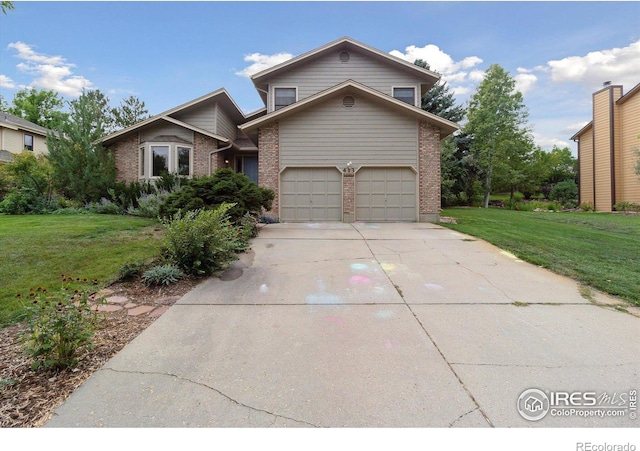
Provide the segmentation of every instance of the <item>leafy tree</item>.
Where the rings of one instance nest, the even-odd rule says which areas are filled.
[[[504,180],[511,176],[521,176],[515,172],[515,166],[501,164],[505,160],[513,160],[514,164],[521,164],[524,150],[524,143],[528,141],[526,124],[528,113],[522,99],[522,94],[515,90],[515,82],[504,69],[497,64],[493,64],[487,69],[485,77],[470,100],[467,115],[468,121],[464,129],[472,138],[472,148],[475,154],[484,179],[484,208],[488,207],[489,198],[495,176]]]
[[[444,206],[453,205],[472,204],[475,200],[477,189],[479,173],[479,169],[474,155],[471,151],[471,140],[469,136],[463,133],[458,133],[443,140],[441,146],[441,160],[442,194],[441,201]]]
[[[449,88],[446,83],[440,80],[421,98],[421,108],[438,116],[454,122],[459,122],[464,118],[465,112],[464,108],[456,104],[453,93],[449,91]],[[425,61],[421,59],[417,59],[414,64],[425,69],[430,70],[429,64]]]
[[[64,103],[57,93],[51,90],[38,90],[31,88],[30,90],[24,89],[16,93],[12,101],[13,105],[6,111],[9,113],[46,128],[52,129],[65,120],[68,116],[62,112]]]
[[[112,108],[111,112],[113,116],[113,124],[115,128],[125,128],[135,124],[149,117],[148,111],[145,106],[145,103],[140,101],[136,96],[129,96],[121,101],[120,107]]]
[[[4,97],[0,94],[0,111],[8,112],[9,108],[9,104],[5,101]]]
[[[16,9],[15,8],[13,2],[9,1],[1,1],[0,4],[0,8],[3,14],[7,15],[7,11]]]
[[[77,99],[69,102],[69,120],[56,127],[57,137],[52,134],[47,135],[47,143],[49,151],[48,158],[53,168],[54,186],[67,198],[82,202],[95,202],[108,195],[108,189],[115,184],[116,170],[113,155],[109,153],[97,143],[100,138],[104,136],[106,124],[109,120],[107,105],[109,100],[99,91],[86,91]]]

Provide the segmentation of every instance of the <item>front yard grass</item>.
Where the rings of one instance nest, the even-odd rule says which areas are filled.
[[[35,215],[13,216],[0,215],[0,327],[16,322],[23,311],[23,305],[28,302],[29,289],[41,287],[58,290],[62,285],[62,275],[80,278],[80,282],[73,282],[79,288],[90,286],[97,279],[98,288],[114,280],[123,264],[151,259],[160,253],[159,231],[162,225],[152,220],[126,216],[96,215]]]
[[[583,284],[640,305],[640,215],[575,212],[553,213],[471,208],[450,208],[443,210],[442,215],[456,218],[457,224],[440,224],[455,230],[478,237],[512,253],[522,259],[578,281]]]

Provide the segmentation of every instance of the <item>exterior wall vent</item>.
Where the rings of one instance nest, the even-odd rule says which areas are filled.
[[[344,51],[340,53],[339,58],[341,62],[345,63],[349,61],[350,59],[350,55],[348,52]]]
[[[354,107],[355,103],[355,98],[352,96],[345,96],[343,99],[343,106],[346,108],[350,108]]]

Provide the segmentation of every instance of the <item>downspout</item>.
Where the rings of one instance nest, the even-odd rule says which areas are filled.
[[[208,161],[208,174],[210,177],[211,173],[211,158],[214,153],[216,153],[230,149],[232,146],[233,148],[233,142],[231,142],[228,146],[214,150],[214,151],[209,152]]]

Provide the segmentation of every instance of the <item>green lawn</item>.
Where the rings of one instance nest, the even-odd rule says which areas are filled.
[[[13,322],[22,310],[22,300],[17,297],[18,292],[26,296],[31,288],[44,287],[48,289],[56,289],[62,286],[61,275],[98,280],[99,285],[103,285],[115,279],[123,263],[148,260],[160,252],[159,233],[160,226],[156,221],[126,216],[96,215],[36,215],[14,216],[0,215],[0,328]]]
[[[456,218],[459,224],[441,224],[447,227],[471,235],[476,236],[512,253],[522,259],[572,278],[586,285],[640,305],[640,216],[602,213],[559,213],[525,212],[496,209],[462,208],[451,208],[443,210],[442,215]]]

